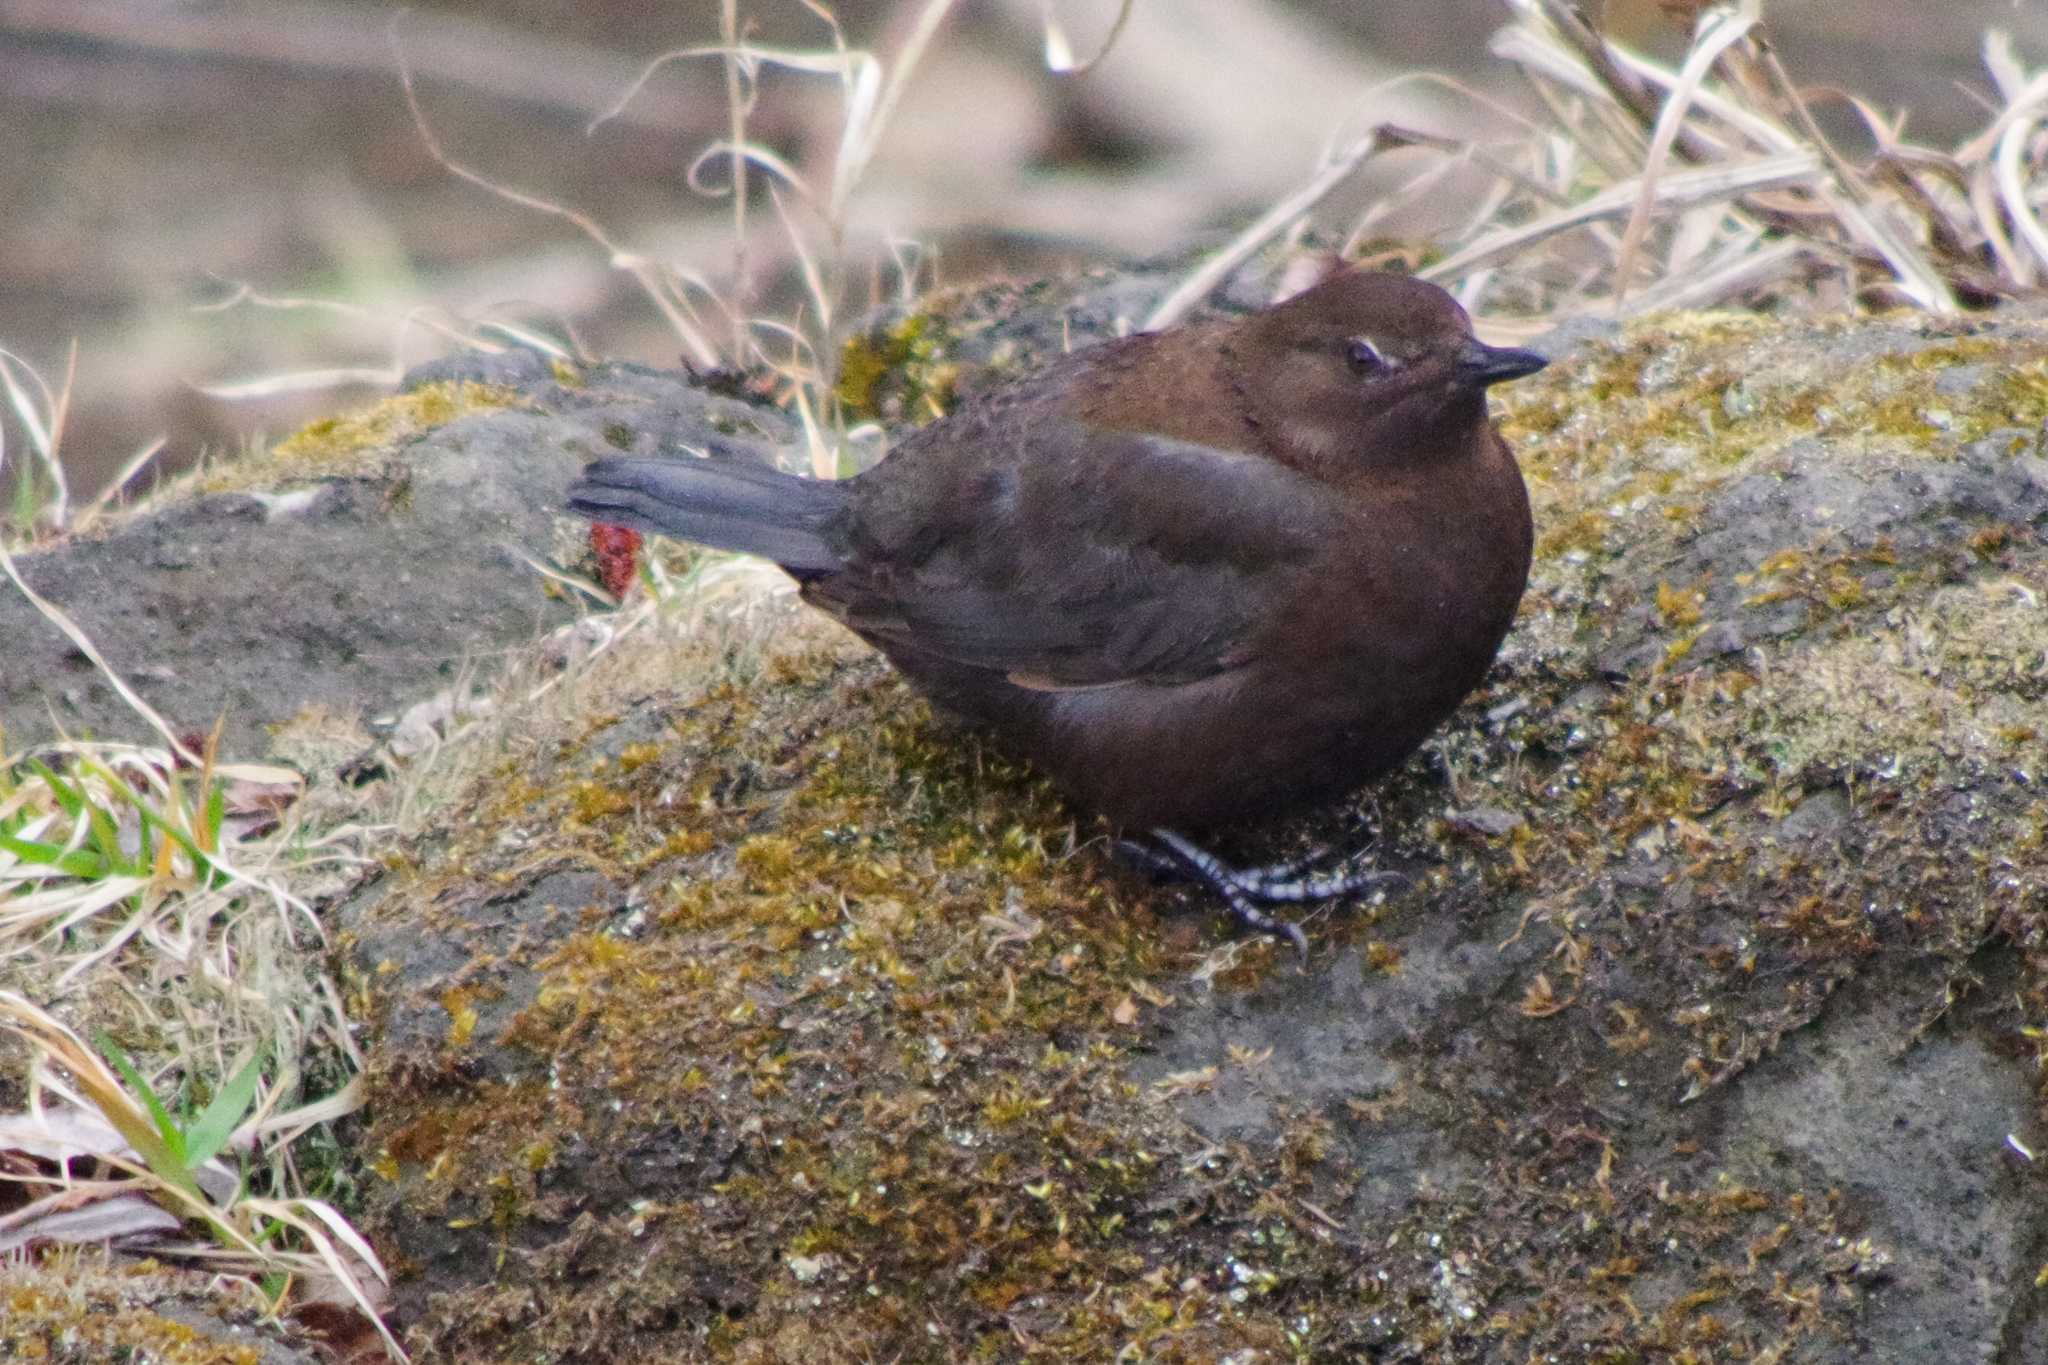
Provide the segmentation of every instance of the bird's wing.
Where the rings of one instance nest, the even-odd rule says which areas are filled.
[[[1329,487],[1263,457],[1132,433],[1086,432],[1057,421],[1047,424],[991,423],[963,460],[957,432],[945,451],[904,448],[890,458],[910,464],[857,500],[852,552],[843,571],[807,586],[806,597],[885,649],[909,651],[1005,675],[1020,686],[1052,690],[1187,682],[1245,665],[1256,657],[1259,631],[1292,596],[1319,553],[1344,534],[1338,500]]]

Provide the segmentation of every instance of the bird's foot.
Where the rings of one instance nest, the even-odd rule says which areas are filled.
[[[1112,847],[1114,855],[1131,867],[1149,876],[1156,882],[1183,882],[1202,879],[1190,873],[1184,862],[1169,852],[1136,839],[1118,839]],[[1262,885],[1295,878],[1329,861],[1338,854],[1332,847],[1319,847],[1297,858],[1261,865],[1255,868],[1231,869],[1237,879],[1254,879]],[[1254,892],[1254,899],[1263,899]]]
[[[1224,901],[1234,918],[1249,929],[1288,940],[1305,958],[1308,941],[1297,923],[1265,914],[1257,904],[1299,904],[1365,893],[1407,884],[1407,879],[1399,873],[1369,869],[1307,875],[1309,870],[1330,856],[1325,850],[1301,859],[1259,867],[1235,868],[1171,829],[1156,828],[1148,832],[1157,847],[1126,841],[1119,842],[1118,851],[1154,873],[1190,879],[1207,887]]]

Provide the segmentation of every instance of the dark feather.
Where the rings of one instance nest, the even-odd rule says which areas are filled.
[[[749,461],[731,458],[616,457],[592,462],[569,490],[568,510],[599,523],[618,525],[768,558],[799,576],[835,572],[842,560],[830,541],[830,529],[846,504],[846,485],[795,476]]]
[[[1062,461],[1055,452],[1077,440],[1071,421],[1049,416],[995,433],[964,459],[955,445],[946,478],[898,479],[854,500],[856,535],[842,572],[809,585],[806,597],[883,647],[908,646],[929,657],[1006,676],[1033,690],[1068,690],[1128,683],[1169,685],[1203,678],[1248,661],[1247,645],[1340,521],[1339,509],[1329,489],[1275,462],[1136,433],[1093,432],[1090,460]],[[891,463],[918,459],[914,441],[891,456]],[[1026,528],[1059,526],[1059,537],[1031,536]]]

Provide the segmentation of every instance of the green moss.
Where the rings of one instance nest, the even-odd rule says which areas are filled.
[[[930,314],[913,314],[877,331],[852,337],[842,345],[835,394],[848,416],[857,421],[883,418],[920,425],[943,415],[951,403],[958,369],[944,359],[943,331]]]
[[[503,387],[464,381],[428,384],[403,394],[393,395],[355,414],[318,419],[276,445],[271,454],[279,462],[325,468],[348,465],[366,452],[388,449],[391,445],[475,412],[513,405],[520,400],[514,391]]]
[[[1995,789],[2034,735],[2048,682],[2047,582],[2027,526],[1980,525],[1958,545],[1916,550],[1819,538],[1762,554],[1730,582],[1671,569],[1673,551],[1729,479],[1768,468],[1792,440],[1826,431],[1846,461],[1948,458],[1958,440],[2048,414],[2048,372],[2027,358],[1958,395],[1934,387],[1955,365],[1993,358],[1974,337],[1934,338],[1949,355],[1812,364],[1814,334],[1723,318],[1654,320],[1502,394],[1506,428],[1528,467],[1544,541],[1507,681],[1476,699],[1437,740],[1459,804],[1522,814],[1507,835],[1461,833],[1440,786],[1410,775],[1381,787],[1378,825],[1418,880],[1402,923],[1491,914],[1543,942],[1526,977],[1455,1047],[1407,1039],[1425,1065],[1380,1092],[1317,1108],[1278,1097],[1271,1140],[1214,1144],[1189,1130],[1181,1107],[1242,1057],[1141,1090],[1131,1067],[1157,1020],[1200,992],[1269,989],[1246,1009],[1289,1008],[1268,943],[1223,947],[1213,919],[1158,913],[1179,903],[1108,872],[1076,818],[1032,772],[947,727],[879,664],[828,626],[788,624],[751,683],[688,682],[530,753],[484,783],[485,818],[460,827],[381,917],[467,951],[444,1050],[377,1057],[370,1105],[385,1237],[464,1238],[478,1260],[505,1246],[500,1286],[439,1284],[418,1330],[444,1354],[507,1358],[910,1359],[1341,1358],[1650,1360],[1793,1358],[1852,1319],[1867,1275],[1857,1223],[1829,1192],[1631,1149],[1584,1103],[1552,1093],[1563,1056],[1648,1067],[1688,1095],[1723,1087],[1819,1012],[1837,983],[1881,960],[1966,962],[2002,914],[2030,1009],[2048,1014],[2048,915],[1987,906],[1984,890],[2048,844],[2048,800],[2031,790],[1993,804],[1952,847],[1932,848],[1915,824],[1946,793]],[[1451,1134],[1471,1189],[1419,1192],[1390,1211],[1362,1200],[1357,1134],[1412,1124]],[[562,866],[602,875],[589,904],[506,931],[502,899]],[[1318,946],[1356,943],[1369,988],[1398,986],[1409,944],[1365,913],[1318,928]],[[1793,605],[1804,613],[1765,649],[1705,657],[1702,632],[1724,616]],[[1786,818],[1837,792],[1855,804],[1854,856],[1786,834]],[[533,989],[495,1037],[470,979],[499,971]],[[845,367],[848,405],[873,401],[888,366]],[[1600,661],[1610,642],[1647,645],[1649,662],[1610,673]],[[587,751],[632,720],[636,737],[601,765]],[[506,828],[548,831],[545,852],[493,837]],[[661,676],[702,677],[709,651]],[[581,1170],[571,1213],[555,1184]]]
[[[629,797],[614,789],[608,788],[596,782],[586,782],[576,785],[571,808],[578,821],[588,823],[631,809],[632,803]]]
[[[257,1365],[268,1356],[268,1342],[252,1339],[259,1314],[254,1293],[236,1294],[228,1278],[215,1285],[206,1276],[169,1271],[148,1260],[116,1265],[98,1253],[60,1250],[46,1254],[42,1261],[12,1262],[0,1267],[0,1359],[51,1365],[95,1365],[108,1361],[147,1361],[170,1365]],[[224,1328],[217,1334],[206,1333],[186,1318],[195,1312],[219,1314]],[[262,1333],[273,1340],[285,1334],[273,1328]]]

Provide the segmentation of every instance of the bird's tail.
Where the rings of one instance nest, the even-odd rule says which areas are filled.
[[[842,568],[842,560],[824,537],[827,526],[845,505],[846,490],[839,482],[793,476],[745,459],[716,457],[613,457],[589,463],[569,490],[568,510],[602,524],[616,525],[764,557],[799,575],[830,573]]]

